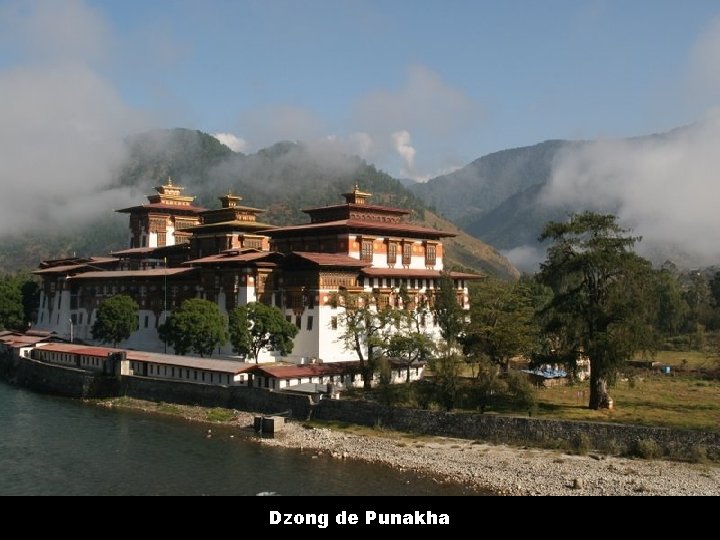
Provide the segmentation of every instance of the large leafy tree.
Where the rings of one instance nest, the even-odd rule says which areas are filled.
[[[441,332],[443,339],[451,346],[455,345],[463,329],[465,321],[466,314],[462,307],[458,302],[454,281],[448,272],[443,271],[440,277],[434,305],[434,315]]]
[[[137,330],[139,326],[138,315],[139,306],[134,299],[127,295],[116,295],[102,302],[98,309],[96,319],[91,330],[93,338],[105,343],[110,343],[114,348],[121,341],[130,337],[133,332]]]
[[[191,351],[203,357],[212,355],[214,349],[225,344],[227,340],[226,319],[215,303],[203,299],[193,298],[184,301],[178,309],[174,311],[168,319],[159,329],[160,338],[167,344],[173,347],[175,354],[184,355]]]
[[[386,351],[387,355],[397,360],[402,361],[406,368],[406,382],[410,382],[411,365],[417,361],[426,361],[433,355],[436,349],[434,340],[425,330],[430,313],[429,305],[426,297],[418,295],[413,298],[408,292],[404,282],[398,293],[402,301],[403,307],[396,313],[396,330],[387,341]]]
[[[672,273],[665,269],[660,269],[655,272],[655,295],[657,319],[656,327],[660,332],[670,335],[675,334],[681,330],[682,324],[686,317],[689,309],[687,302],[683,297],[682,290],[679,281]]]
[[[392,330],[398,321],[399,311],[389,305],[379,306],[377,298],[369,293],[354,293],[343,289],[333,296],[333,304],[343,310],[338,316],[338,326],[342,332],[341,337],[347,350],[353,350],[358,357],[365,390],[371,388],[373,377],[378,367],[378,361],[389,340]]]
[[[465,356],[472,361],[480,363],[484,360],[488,360],[495,364],[507,366],[510,360],[516,356],[530,354],[537,342],[539,330],[536,323],[533,293],[526,281],[511,282],[488,278],[473,288],[471,297],[470,320],[462,337],[461,342]]]
[[[24,324],[23,297],[20,284],[18,280],[11,276],[3,276],[0,280],[0,329],[5,329],[10,328],[21,330]]]
[[[259,355],[262,350],[276,350],[283,356],[291,353],[293,349],[293,338],[298,334],[298,328],[286,320],[281,310],[276,307],[254,302],[236,308],[229,314],[229,327],[230,341],[236,353],[249,355],[257,364]]]
[[[652,287],[652,270],[649,263],[634,253],[633,248],[639,238],[631,236],[619,226],[615,216],[588,212],[571,215],[567,222],[548,222],[539,240],[553,241],[537,278],[553,290],[553,298],[543,312],[544,329],[552,339],[551,354],[555,360],[573,366],[582,353],[589,358],[591,367],[589,407],[593,409],[606,408],[611,404],[607,386],[613,382],[619,366],[640,350],[651,350],[654,346]]]

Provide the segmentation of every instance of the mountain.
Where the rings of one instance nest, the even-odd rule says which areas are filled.
[[[636,137],[582,141],[550,140],[531,146],[509,149],[486,155],[452,173],[434,178],[423,184],[408,185],[409,189],[431,208],[459,225],[464,231],[496,247],[522,270],[533,271],[544,257],[545,248],[537,240],[547,221],[564,221],[571,212],[590,210],[620,215],[623,226],[635,231],[640,230],[644,240],[637,247],[645,257],[658,264],[667,259],[682,261],[689,266],[703,266],[716,258],[704,235],[697,232],[715,224],[714,209],[693,202],[690,193],[712,199],[715,146],[720,137],[720,114],[696,123],[665,132]],[[657,217],[671,207],[674,213],[664,220]]]
[[[548,180],[552,171],[553,160],[559,151],[582,143],[558,140],[551,140],[532,146],[499,151],[482,157],[464,167],[449,174],[434,178],[425,183],[418,183],[408,188],[427,204],[449,218],[457,221],[473,219],[496,208],[510,197],[532,186],[544,185]]]
[[[308,216],[301,211],[305,208],[333,204],[341,201],[340,194],[349,190],[356,183],[373,194],[372,203],[401,207],[411,210],[411,220],[428,226],[456,232],[458,236],[447,243],[447,264],[479,270],[503,277],[517,277],[518,271],[497,250],[463,232],[448,220],[431,212],[425,203],[395,179],[356,156],[344,155],[327,146],[284,141],[252,154],[236,153],[208,134],[198,131],[178,128],[170,130],[156,130],[132,136],[127,139],[127,159],[112,187],[131,189],[141,204],[154,187],[171,176],[174,184],[184,186],[187,194],[197,195],[197,204],[210,208],[218,207],[217,197],[230,191],[245,198],[242,204],[267,209],[260,219],[266,222],[283,225],[307,222]],[[71,228],[59,227],[44,233],[29,233],[18,237],[6,238],[0,246],[0,270],[11,271],[18,268],[34,267],[43,258],[73,256],[102,255],[126,245],[128,233],[127,216],[114,214],[109,207],[105,218]]]

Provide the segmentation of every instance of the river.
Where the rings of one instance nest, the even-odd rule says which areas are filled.
[[[262,494],[297,495],[458,495],[470,493],[461,487],[441,485],[410,472],[402,472],[386,467],[313,456],[294,450],[270,448],[253,443],[248,436],[230,428],[213,428],[213,437],[206,438],[207,425],[132,411],[110,410],[75,400],[37,394],[0,382],[0,495],[253,495]]]

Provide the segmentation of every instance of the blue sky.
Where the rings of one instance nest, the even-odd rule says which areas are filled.
[[[108,101],[111,111],[99,105],[108,134],[139,128],[180,126],[234,135],[236,147],[251,152],[280,139],[331,139],[344,149],[361,154],[393,175],[425,179],[465,164],[489,152],[555,138],[589,138],[642,135],[697,121],[718,103],[720,77],[714,70],[720,59],[720,4],[712,1],[614,0],[508,0],[498,1],[209,0],[86,0],[0,1],[0,80],[11,78],[23,69],[39,77],[34,92],[46,88],[49,95],[36,97],[49,109],[62,110],[64,103],[53,104],[54,84],[70,86],[57,99],[72,97],[72,80],[91,79],[80,93],[91,104]],[[58,122],[73,120],[56,112]],[[51,72],[58,80],[44,80]]]

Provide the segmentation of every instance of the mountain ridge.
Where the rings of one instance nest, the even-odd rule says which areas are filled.
[[[185,188],[185,194],[197,196],[196,204],[212,209],[218,206],[217,197],[230,191],[244,198],[244,204],[266,209],[261,221],[281,225],[306,223],[309,217],[301,211],[306,208],[341,203],[341,193],[346,192],[356,183],[373,194],[372,203],[402,207],[411,210],[410,220],[431,227],[436,223],[441,228],[459,235],[448,243],[447,265],[479,270],[506,278],[515,278],[520,274],[497,250],[466,234],[449,221],[430,212],[426,205],[397,180],[358,157],[328,151],[325,147],[299,142],[282,141],[252,154],[234,152],[212,136],[199,130],[176,128],[168,130],[154,130],[130,136],[125,140],[129,156],[109,189],[127,189],[139,199],[136,204],[145,202],[144,195],[152,193],[152,188],[171,178],[174,184]],[[126,247],[128,233],[127,216],[114,215],[109,207],[107,215],[90,222],[51,228],[44,232],[29,232],[12,237],[6,237],[0,247],[0,270],[9,271],[36,266],[41,259],[73,256],[104,255],[110,251]]]

